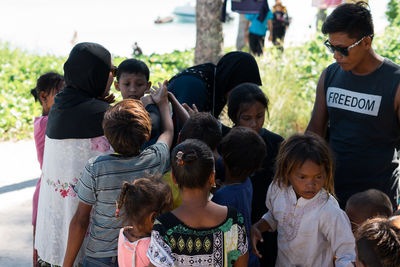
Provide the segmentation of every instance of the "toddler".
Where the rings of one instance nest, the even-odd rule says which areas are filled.
[[[120,230],[118,241],[118,263],[120,267],[129,267],[133,266],[140,267],[148,266],[150,262],[146,255],[150,241],[150,235],[155,218],[162,213],[171,210],[172,204],[172,193],[169,185],[155,177],[150,178],[140,178],[130,183],[126,182],[123,184],[117,205],[116,216],[118,216],[121,209],[121,216],[128,225]]]
[[[257,242],[261,240],[261,233],[265,231],[278,231],[278,253],[276,266],[337,266],[352,266],[355,261],[355,245],[349,220],[345,212],[341,210],[334,196],[333,165],[330,149],[323,139],[315,135],[308,134],[302,135],[298,134],[291,137],[281,145],[277,161],[277,172],[267,194],[266,205],[269,210],[252,228],[251,239],[255,254],[261,257],[256,248]],[[335,263],[332,261],[336,255]]]

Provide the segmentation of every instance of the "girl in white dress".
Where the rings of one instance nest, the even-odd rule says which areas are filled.
[[[313,134],[298,134],[291,137],[282,144],[277,159],[277,168],[274,180],[267,191],[266,205],[269,211],[251,228],[251,239],[253,251],[257,256],[261,257],[256,245],[258,241],[263,242],[261,232],[278,230],[278,254],[276,266],[292,267],[334,266],[339,267],[352,266],[355,261],[355,242],[348,217],[340,208],[334,196],[333,163],[331,152],[325,141],[321,138]]]

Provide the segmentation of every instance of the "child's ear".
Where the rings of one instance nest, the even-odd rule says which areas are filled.
[[[119,84],[119,82],[118,81],[114,81],[114,86],[117,91],[120,91]]]
[[[146,91],[150,90],[152,84],[151,81],[148,81]]]
[[[209,183],[211,187],[215,187],[216,186],[215,179],[215,171],[214,169],[210,175],[209,179]]]
[[[157,213],[153,211],[150,215],[149,217],[151,221],[152,225],[153,224],[155,220],[158,216],[158,213]]]

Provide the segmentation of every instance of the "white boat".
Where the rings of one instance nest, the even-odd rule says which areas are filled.
[[[180,22],[195,23],[196,12],[195,11],[195,4],[192,2],[186,2],[186,4],[184,5],[175,7],[173,13]]]

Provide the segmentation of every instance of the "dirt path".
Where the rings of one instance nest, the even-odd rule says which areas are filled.
[[[37,180],[40,175],[40,169],[37,160],[35,146],[33,141],[27,140],[28,141],[10,142],[4,142],[0,143],[0,165],[1,169],[0,176],[0,240],[0,267],[13,266],[32,266],[32,227],[31,223],[32,201],[32,197]]]

